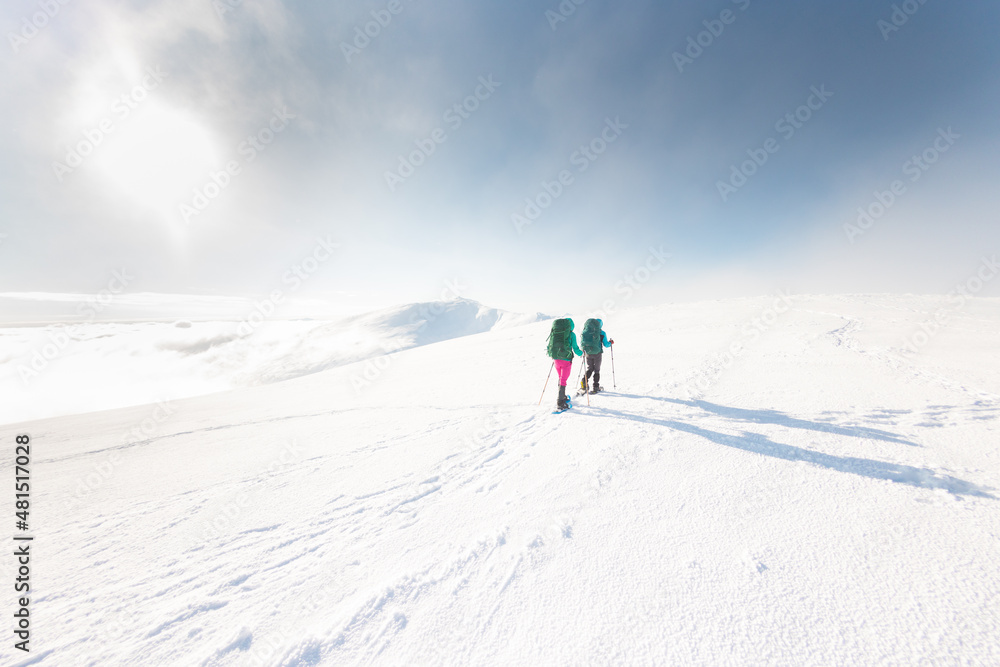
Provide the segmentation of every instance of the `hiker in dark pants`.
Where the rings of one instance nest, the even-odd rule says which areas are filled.
[[[587,392],[589,380],[593,375],[593,385],[589,392],[595,394],[603,390],[599,382],[604,348],[610,348],[614,341],[608,339],[607,335],[603,330],[603,320],[591,318],[586,321],[581,336],[581,345],[586,356],[587,370],[585,376],[581,380],[581,392]]]

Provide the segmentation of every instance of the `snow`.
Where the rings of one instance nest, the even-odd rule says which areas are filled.
[[[1000,664],[1000,438],[1000,300],[976,299],[955,308],[944,297],[798,296],[677,304],[605,315],[605,328],[615,341],[614,381],[610,357],[603,362],[607,393],[578,399],[572,411],[554,416],[555,387],[536,405],[550,363],[544,355],[547,321],[496,329],[393,352],[359,384],[370,359],[288,379],[204,396],[4,426],[3,441],[30,432],[35,447],[33,653],[28,659],[3,644],[0,663],[45,665],[654,664]],[[903,347],[943,307],[950,318],[912,352]],[[400,321],[384,315],[380,327]]]
[[[548,319],[543,314],[523,315],[486,307],[467,299],[407,305],[335,320],[261,318],[250,320],[246,314],[253,311],[252,302],[196,297],[184,312],[178,295],[122,295],[103,312],[103,316],[175,316],[165,321],[89,321],[64,323],[49,321],[0,328],[0,386],[9,399],[0,404],[0,423],[87,412],[194,396],[288,379],[433,342]],[[68,295],[25,294],[0,298],[0,302],[18,302],[25,310],[83,302]],[[233,316],[229,319],[189,319],[214,305]],[[55,318],[59,311],[55,310],[40,314]]]

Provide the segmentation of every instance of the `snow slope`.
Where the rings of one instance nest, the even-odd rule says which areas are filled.
[[[784,664],[1000,664],[1000,301],[979,299],[949,311],[949,322],[907,354],[901,348],[947,301],[934,297],[795,297],[788,308],[773,298],[665,306],[604,317],[615,345],[615,391],[607,358],[604,382],[610,389],[562,415],[549,414],[556,396],[551,382],[541,407],[536,405],[549,364],[543,353],[548,322],[492,331],[390,354],[364,386],[354,382],[365,363],[340,367],[283,382],[165,403],[1,427],[3,442],[29,432],[35,446],[33,652],[28,659],[0,645],[0,663],[27,665],[157,665]]]
[[[525,315],[490,308],[466,299],[414,304],[336,320],[287,319],[248,319],[254,305],[228,301],[191,297],[187,312],[190,318],[207,315],[213,305],[232,317],[221,319],[130,320],[52,323],[0,327],[0,387],[9,398],[0,405],[0,424],[175,399],[284,380],[425,344],[546,319],[543,314]],[[104,316],[179,314],[185,312],[179,295],[134,295],[104,312]],[[60,310],[77,303],[64,295],[27,295],[17,300],[6,298],[23,309],[49,307],[34,314],[53,317],[70,315]]]

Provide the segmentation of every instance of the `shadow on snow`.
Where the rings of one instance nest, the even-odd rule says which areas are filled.
[[[791,417],[778,411],[764,409],[758,410],[746,409],[724,406],[701,400],[685,400],[665,397],[616,394],[628,398],[642,398],[698,408],[725,417],[746,422],[772,424],[793,428],[797,428],[853,437],[866,438],[918,447],[920,446],[888,431],[866,427],[845,427],[835,426],[826,422],[815,422]]]
[[[840,457],[776,442],[761,434],[745,432],[740,436],[724,434],[674,420],[658,419],[621,411],[593,407],[580,415],[597,415],[604,414],[661,426],[699,436],[717,444],[788,461],[803,461],[828,469],[874,479],[890,481],[926,489],[943,489],[955,495],[966,495],[997,499],[985,489],[975,484],[950,476],[937,474],[932,470],[856,457]],[[687,401],[650,397],[641,397],[701,407],[710,406],[713,413],[731,415],[759,415],[758,411],[729,408],[699,401]],[[803,427],[811,422],[789,418],[772,411],[763,411],[765,419],[746,419],[751,421]],[[856,430],[815,428],[825,431],[850,435],[858,435]],[[894,438],[893,442],[905,442]]]

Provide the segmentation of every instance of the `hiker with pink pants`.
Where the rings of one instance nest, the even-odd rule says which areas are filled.
[[[573,319],[566,318],[555,320],[550,331],[547,348],[548,357],[552,358],[558,375],[559,383],[559,395],[557,401],[557,409],[561,411],[572,407],[566,393],[566,387],[571,374],[574,355],[582,357],[583,353],[579,348],[574,330]]]

